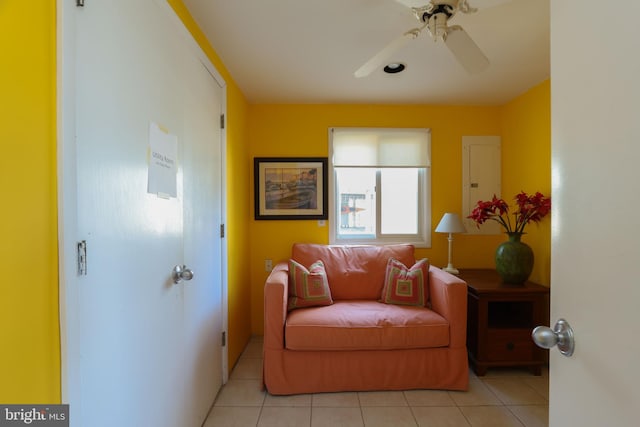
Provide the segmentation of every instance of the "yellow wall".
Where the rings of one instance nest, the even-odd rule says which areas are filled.
[[[248,104],[231,75],[184,5],[182,0],[167,0],[225,80],[227,85],[227,141],[226,152],[227,171],[226,175],[228,204],[226,212],[227,216],[226,233],[228,249],[228,341],[229,367],[233,367],[249,339],[251,334],[250,315],[246,308],[246,302],[250,300],[250,278],[245,266],[245,261],[248,257],[249,237],[247,226],[250,216],[250,200],[246,190],[249,186],[249,178],[247,166],[249,162],[247,135]]]
[[[248,224],[250,216],[251,206],[248,192],[249,178],[246,167],[249,160],[246,132],[247,128],[247,106],[241,94],[236,94],[233,101],[229,100],[228,120],[229,132],[233,137],[228,139],[227,152],[227,193],[228,197],[227,216],[228,268],[228,307],[229,367],[234,365],[249,340],[251,333],[251,321],[247,303],[251,299],[250,275],[246,268],[246,259],[248,259],[250,246]]]
[[[0,50],[2,57],[0,68],[0,144],[2,151],[0,158],[0,181],[2,188],[0,263],[4,275],[0,287],[0,403],[58,403],[60,399],[60,354],[58,320],[56,166],[55,58],[56,2],[0,1]]]
[[[521,191],[532,193],[539,191],[549,197],[551,193],[551,129],[550,106],[550,81],[546,80],[505,105],[502,110],[502,196],[510,204],[514,196]],[[549,286],[550,281],[550,242],[551,218],[547,217],[538,224],[527,224],[523,241],[531,246],[534,252],[534,268],[530,280]]]
[[[432,131],[432,229],[436,226],[445,211],[461,211],[462,195],[462,146],[461,139],[463,135],[501,135],[500,107],[476,107],[393,105],[250,105],[250,156],[324,156],[328,156],[328,128],[334,126],[408,127],[427,127]],[[264,269],[264,259],[285,260],[289,258],[292,243],[298,241],[328,243],[328,227],[319,227],[317,221],[256,221],[251,219],[250,226],[253,244],[251,248],[250,264],[252,285],[252,330],[254,334],[263,334],[263,285],[268,273]],[[503,236],[456,236],[456,267],[491,267],[493,263],[493,249],[502,240]],[[434,265],[447,265],[447,240],[444,234],[432,233],[432,249],[417,249],[417,256],[428,257]]]

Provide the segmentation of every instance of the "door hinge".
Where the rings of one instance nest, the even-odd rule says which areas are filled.
[[[222,348],[223,347],[227,346],[226,345],[226,331],[223,331],[221,335]]]
[[[87,245],[85,240],[77,243],[77,270],[79,276],[87,275]]]
[[[221,129],[225,129],[225,116],[226,115],[222,114],[220,116],[220,127]]]
[[[222,224],[220,226],[220,237],[223,238],[225,237],[225,226],[226,225]]]
[[[84,7],[84,0],[76,0],[76,6],[79,7]]]

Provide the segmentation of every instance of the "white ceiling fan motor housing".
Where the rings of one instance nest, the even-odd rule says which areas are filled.
[[[447,22],[449,17],[444,13],[437,13],[430,16],[428,22],[428,29],[435,42],[438,38],[442,38],[446,35],[447,29]]]

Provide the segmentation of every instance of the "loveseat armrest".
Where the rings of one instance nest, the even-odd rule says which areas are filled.
[[[447,319],[450,325],[450,347],[457,348],[466,346],[467,310],[467,283],[458,277],[446,272],[439,268],[434,266],[430,266],[429,275],[429,296],[433,310]]]
[[[287,314],[288,296],[288,262],[279,262],[273,269],[266,280],[264,291],[264,349],[284,349],[284,327]]]

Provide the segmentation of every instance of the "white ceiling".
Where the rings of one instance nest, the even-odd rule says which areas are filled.
[[[480,9],[476,14],[456,14],[448,23],[461,25],[490,60],[489,68],[477,75],[469,75],[458,63],[442,41],[434,42],[426,31],[399,50],[387,62],[405,62],[407,69],[393,76],[378,69],[366,78],[355,78],[353,72],[395,38],[420,24],[407,7],[395,0],[183,0],[186,5],[250,103],[330,103],[502,105],[549,77],[549,0],[469,0],[470,5]]]

